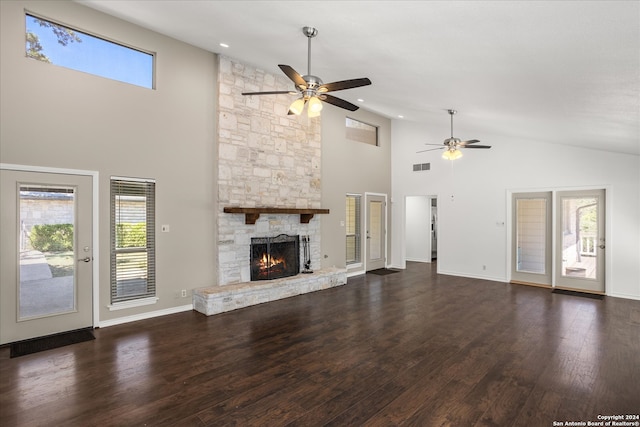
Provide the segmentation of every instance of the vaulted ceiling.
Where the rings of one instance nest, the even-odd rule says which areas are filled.
[[[503,135],[512,139],[572,145],[640,155],[640,1],[258,1],[80,0],[82,4],[207,50],[232,57],[275,74],[281,73],[277,64],[289,64],[301,74],[307,74],[307,39],[302,33],[302,26],[316,27],[319,33],[312,41],[311,72],[326,82],[363,77],[371,78],[373,85],[334,94],[388,118],[425,123],[444,138],[449,134],[448,108],[457,108],[456,137],[485,139],[482,135]]]

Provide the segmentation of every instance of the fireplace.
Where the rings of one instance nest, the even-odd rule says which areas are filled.
[[[250,261],[250,277],[251,281],[264,280],[268,280],[298,275],[300,270],[299,239],[298,235],[292,236],[283,234],[273,237],[255,238],[251,238]]]

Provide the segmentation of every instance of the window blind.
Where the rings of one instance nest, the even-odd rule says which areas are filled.
[[[347,117],[345,122],[346,130],[346,138],[350,140],[361,142],[379,147],[378,134],[378,127]]]
[[[346,200],[346,221],[345,225],[346,231],[346,261],[347,265],[361,262],[361,195],[347,195]]]
[[[111,304],[115,303],[156,296],[155,263],[155,182],[151,180],[142,180],[111,177],[111,215],[110,244]]]

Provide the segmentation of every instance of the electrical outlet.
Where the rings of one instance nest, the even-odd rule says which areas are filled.
[[[187,290],[183,289],[182,291],[181,289],[181,297],[187,297]]]

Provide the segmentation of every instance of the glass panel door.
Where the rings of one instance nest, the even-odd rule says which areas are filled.
[[[19,261],[20,267],[18,319],[23,320],[35,317],[41,317],[74,311],[76,307],[75,294],[75,256],[74,239],[76,194],[75,187],[35,186],[28,184],[21,184],[19,190],[20,234],[19,239]]]
[[[384,196],[379,196],[367,195],[366,237],[367,245],[367,260],[366,269],[367,271],[386,267],[386,254],[385,250],[386,246],[385,217],[386,204]]]
[[[517,217],[516,243],[517,247],[516,271],[523,272],[544,274],[547,267],[545,263],[546,243],[545,235],[546,225],[546,199],[542,198],[535,198],[533,199],[518,199],[516,209],[518,214]]]
[[[587,191],[558,192],[557,246],[557,263],[556,286],[600,293],[604,291],[604,254],[605,246],[604,223],[604,190],[591,190]]]
[[[377,201],[371,201],[369,207],[369,219],[371,227],[368,231],[368,237],[370,243],[369,247],[370,251],[369,254],[371,259],[380,259],[382,254],[381,242],[382,236],[380,224],[381,224],[382,207],[382,203]]]
[[[512,269],[511,277],[512,281],[551,286],[551,192],[542,192],[540,193],[515,193],[512,197],[512,204],[513,208]]]
[[[0,253],[0,272],[0,344],[4,344],[93,326],[93,243],[92,239],[93,179],[92,175],[80,175],[1,169],[0,174],[0,199],[2,206],[0,214]]]

